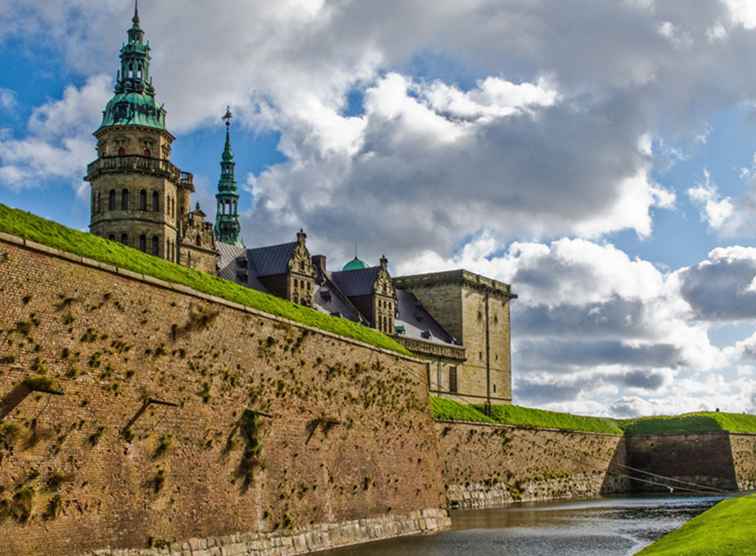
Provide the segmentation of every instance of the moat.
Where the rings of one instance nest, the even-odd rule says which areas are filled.
[[[721,497],[642,497],[632,498],[618,497],[575,502],[524,504],[498,509],[453,512],[453,530],[435,536],[403,538],[374,544],[318,553],[323,556],[456,556],[474,554],[478,556],[542,556],[629,556],[717,503]]]

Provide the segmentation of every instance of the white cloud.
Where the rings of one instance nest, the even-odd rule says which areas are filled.
[[[688,190],[688,195],[692,201],[700,207],[702,220],[715,230],[720,231],[724,230],[731,222],[731,218],[735,212],[735,206],[731,198],[727,197],[723,198],[719,194],[717,186],[711,181],[711,176],[709,170],[705,168],[703,182]]]
[[[737,23],[748,29],[756,28],[756,4],[751,0],[724,0],[730,11],[732,19]]]
[[[81,178],[85,173],[86,164],[95,158],[93,132],[99,124],[102,110],[110,95],[111,82],[109,76],[101,75],[90,78],[81,88],[71,86],[66,88],[62,99],[49,102],[33,110],[27,126],[28,134],[24,138],[16,139],[9,135],[0,137],[0,183],[14,189],[38,186],[50,178],[59,178],[72,181],[77,191],[81,190]]]

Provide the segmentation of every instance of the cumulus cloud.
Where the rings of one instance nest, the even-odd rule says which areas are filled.
[[[711,180],[711,174],[707,168],[704,172],[703,181],[699,183],[694,187],[688,190],[688,196],[700,209],[701,219],[715,230],[722,231],[727,227],[732,228],[732,218],[736,210],[735,205],[730,197],[721,198],[717,187]]]
[[[108,76],[101,75],[90,78],[81,88],[70,86],[66,88],[61,99],[52,101],[34,109],[27,124],[28,134],[22,138],[15,138],[9,134],[0,136],[0,183],[14,189],[37,186],[51,178],[61,178],[72,182],[78,189],[87,163],[95,159],[93,132],[99,124],[103,107],[110,95],[111,82]]]
[[[512,303],[513,365],[515,369],[515,397],[518,402],[589,413],[603,402],[603,414],[625,415],[636,412],[671,412],[670,402],[680,411],[720,407],[742,412],[747,405],[742,394],[733,395],[734,387],[700,393],[694,376],[705,368],[712,377],[726,376],[728,367],[737,357],[712,345],[708,335],[709,322],[699,319],[681,292],[684,271],[663,271],[647,261],[632,258],[612,245],[577,239],[563,239],[547,243],[515,243],[504,247],[491,234],[483,234],[470,242],[453,257],[443,258],[429,251],[415,261],[397,265],[397,273],[444,270],[463,267],[511,283],[520,297]],[[641,397],[649,401],[646,405],[627,401]],[[724,398],[723,391],[732,393],[729,402]]]
[[[756,320],[756,248],[734,246],[714,249],[709,254],[707,259],[691,267],[678,270],[673,279],[678,282],[682,297],[689,304],[697,319],[708,321],[723,321]]]

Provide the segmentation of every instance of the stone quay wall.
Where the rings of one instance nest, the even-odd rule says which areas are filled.
[[[435,426],[442,452],[443,470],[449,504],[451,508],[476,509],[489,508],[515,502],[594,497],[599,495],[627,492],[629,485],[626,478],[616,466],[625,463],[625,446],[623,437],[600,434],[570,432],[473,423],[437,422]]]
[[[697,485],[729,491],[756,489],[756,435],[723,433],[653,435],[645,436],[628,436],[627,441],[628,465],[641,470],[680,481],[677,485],[681,491],[689,488],[695,490]],[[651,484],[647,482],[633,481],[633,490],[643,492],[656,492],[669,490],[664,486]],[[653,477],[641,474],[636,475],[653,482]],[[676,486],[675,482],[659,480],[662,484]]]
[[[157,554],[293,554],[400,535],[435,532],[449,526],[437,435],[427,407],[427,364],[170,284],[3,235],[0,239],[0,522],[0,555]]]

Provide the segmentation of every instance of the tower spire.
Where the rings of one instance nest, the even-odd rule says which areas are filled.
[[[230,127],[233,116],[229,105],[222,119],[226,127],[226,133],[225,144],[220,165],[222,170],[218,185],[216,220],[214,230],[217,241],[235,245],[242,245],[240,237],[240,226],[238,212],[238,202],[239,198],[235,176],[235,164],[231,144]]]
[[[138,27],[140,22],[139,16],[138,5],[138,0],[135,0],[134,16],[132,20],[133,24]]]

